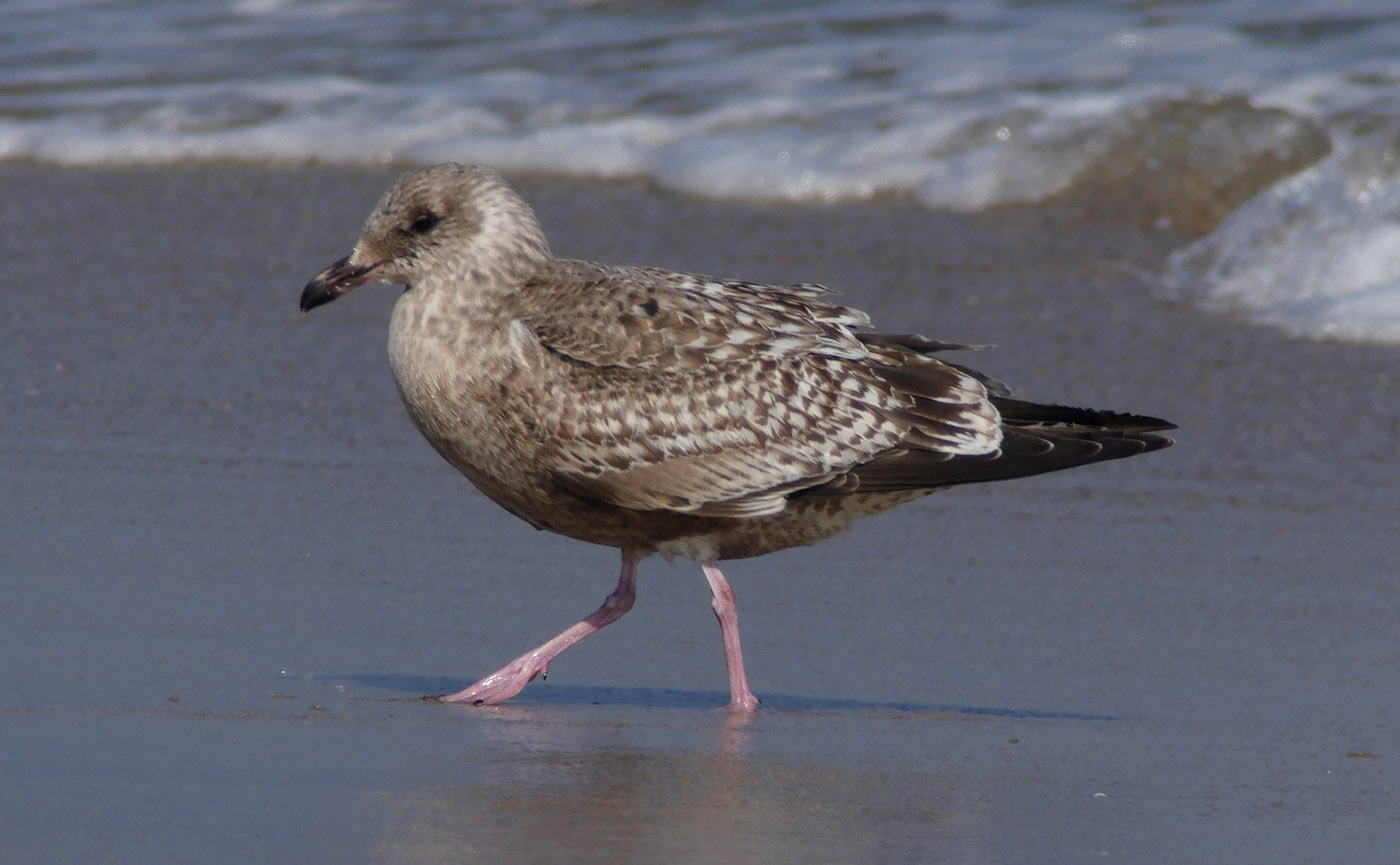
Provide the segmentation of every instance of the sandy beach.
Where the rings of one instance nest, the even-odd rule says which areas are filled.
[[[565,655],[515,701],[486,710],[425,703],[421,694],[459,688],[592,610],[616,581],[616,552],[538,533],[485,500],[427,447],[402,412],[384,354],[392,287],[369,288],[305,318],[295,308],[302,284],[348,248],[395,170],[219,165],[80,170],[0,164],[0,246],[5,264],[0,374],[0,622],[0,860],[30,863],[353,862],[790,863],[1252,863],[1388,861],[1400,847],[1400,604],[1395,587],[1400,517],[1400,348],[1298,340],[1152,297],[1143,280],[1175,242],[1088,207],[940,215],[900,200],[836,207],[750,206],[679,198],[638,185],[517,177],[558,254],[770,281],[825,283],[888,329],[998,347],[959,358],[1035,399],[1154,414],[1178,422],[1177,447],[1134,460],[938,495],[870,521],[829,544],[734,564],[751,684],[765,705],[747,725],[729,722],[719,638],[698,567],[646,561],[634,611]]]

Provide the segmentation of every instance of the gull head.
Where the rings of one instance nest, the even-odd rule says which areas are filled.
[[[494,169],[480,165],[443,164],[406,173],[385,193],[365,223],[359,239],[351,253],[327,267],[306,285],[299,301],[303,312],[331,301],[361,285],[372,282],[403,284],[410,288],[437,283],[449,285],[490,284],[537,266],[550,255],[543,233],[531,209]]]

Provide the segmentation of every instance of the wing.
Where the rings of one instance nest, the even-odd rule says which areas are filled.
[[[827,356],[862,359],[868,352],[850,330],[871,324],[865,313],[836,305],[822,299],[831,292],[818,284],[773,286],[639,267],[614,267],[581,261],[554,260],[523,286],[522,293],[529,297],[529,310],[522,318],[552,351],[592,366],[643,369],[662,372],[696,368],[757,355],[781,357],[804,351],[818,351]]]
[[[616,268],[560,260],[525,286],[533,313],[521,319],[559,364],[559,386],[540,410],[556,484],[585,498],[638,510],[665,509],[715,516],[756,516],[781,511],[790,494],[831,483],[875,456],[913,445],[949,455],[995,452],[1000,442],[999,416],[977,377],[894,342],[873,340],[852,330],[868,324],[865,314],[830,303],[820,285],[766,286],[644,268]]]
[[[882,453],[825,484],[800,490],[803,495],[841,495],[935,489],[961,484],[1017,478],[1136,455],[1170,446],[1174,440],[1156,433],[1176,428],[1174,424],[1159,418],[1122,413],[1029,402],[1012,398],[1005,385],[980,373],[954,364],[948,365],[981,381],[990,393],[989,400],[1001,416],[1001,447],[984,453],[952,452],[949,448],[921,441],[917,430],[905,439],[906,446]],[[922,353],[952,347],[915,337],[872,334],[861,336],[868,342]],[[877,365],[876,372],[910,391],[918,392],[921,386],[908,369]]]

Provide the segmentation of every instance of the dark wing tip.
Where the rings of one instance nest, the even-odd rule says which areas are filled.
[[[1019,426],[1042,425],[1051,427],[1068,426],[1094,428],[1125,433],[1147,433],[1176,429],[1177,425],[1169,421],[1151,416],[1059,405],[1037,403],[1001,396],[993,396],[992,401],[1001,414],[1005,423]]]

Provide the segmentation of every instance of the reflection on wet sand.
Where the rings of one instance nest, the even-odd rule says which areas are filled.
[[[983,797],[967,791],[971,778],[900,770],[847,769],[806,761],[753,757],[747,750],[745,730],[716,722],[711,748],[692,750],[639,749],[621,744],[632,737],[626,724],[592,727],[531,723],[523,711],[519,722],[490,725],[511,742],[498,742],[481,775],[456,786],[440,786],[391,796],[387,804],[388,819],[375,861],[424,863],[478,861],[514,863],[567,862],[652,863],[994,861],[986,843],[990,829]]]

